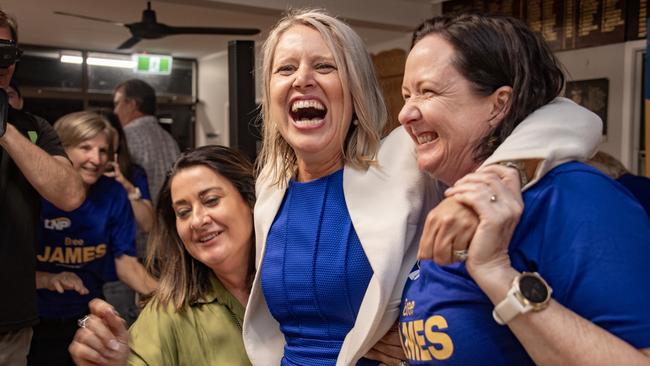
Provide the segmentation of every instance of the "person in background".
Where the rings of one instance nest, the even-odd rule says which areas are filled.
[[[225,365],[249,365],[241,336],[241,326],[254,272],[253,226],[252,209],[255,202],[253,166],[243,155],[230,148],[218,146],[205,146],[182,154],[173,167],[159,195],[156,212],[157,220],[151,235],[152,244],[148,257],[148,269],[159,275],[160,285],[129,332],[111,306],[100,300],[93,300],[90,305],[91,315],[78,331],[69,349],[77,365]]]
[[[491,164],[504,158],[503,144],[527,121],[533,129],[553,132],[544,138],[532,133],[510,159],[536,159],[539,141],[556,143],[567,135],[548,126],[555,120],[567,126],[578,122],[574,114],[561,111],[539,120],[537,108],[554,104],[565,83],[561,67],[545,42],[522,22],[513,18],[471,15],[434,17],[418,28],[406,64],[402,89],[405,102],[398,119],[417,145],[417,157],[420,168],[451,187],[444,194],[475,210],[480,221],[467,251],[455,252],[457,262],[422,260],[414,267],[404,290],[400,326],[403,347],[409,365],[650,365],[650,293],[649,288],[650,220],[626,190],[598,171],[572,159],[548,171],[534,186],[522,184],[515,170]],[[601,130],[591,131],[597,141]]]
[[[154,219],[154,213],[146,174],[143,168],[131,162],[129,150],[121,124],[114,118],[107,118],[116,132],[113,144],[114,158],[108,162],[107,170],[104,175],[113,178],[122,185],[127,193],[137,226],[137,232],[148,233],[151,229]],[[140,309],[137,304],[135,292],[121,281],[114,281],[105,283],[103,290],[106,300],[113,305],[126,321],[128,325],[132,324],[138,316]]]
[[[169,169],[180,153],[176,142],[171,135],[160,126],[156,115],[156,97],[154,89],[144,81],[137,79],[130,79],[120,84],[116,87],[113,95],[114,113],[123,127],[130,153],[132,162],[144,168],[149,182],[149,190],[155,197],[160,189]]]
[[[425,216],[440,198],[436,182],[418,170],[413,143],[403,128],[398,128],[381,142],[379,137],[388,116],[370,58],[360,37],[346,24],[322,11],[302,10],[290,13],[273,28],[263,47],[263,88],[262,111],[264,140],[259,162],[261,171],[257,184],[257,201],[254,213],[258,268],[245,318],[243,335],[249,357],[254,365],[311,365],[400,364],[405,355],[384,346],[397,317],[403,286],[416,258],[417,244]],[[543,130],[530,131],[525,125],[504,144],[505,161],[520,148],[516,141],[522,136],[538,136],[537,150],[546,165],[570,156],[584,157],[593,151],[596,139],[586,138],[571,130],[595,129],[588,137],[600,135],[600,123],[586,110],[568,102],[549,105],[539,110],[538,117],[554,116],[558,108],[563,111],[576,109],[574,126],[558,120],[552,127],[566,133],[567,140],[547,141]],[[457,203],[455,215],[462,224],[449,228],[450,233],[466,232],[464,221],[476,219]],[[423,135],[421,143],[435,141],[438,135]],[[451,241],[461,250],[468,243]],[[572,144],[570,149],[564,148],[568,140]]]
[[[4,294],[0,303],[0,365],[25,365],[32,334],[32,326],[38,322],[36,292],[34,279],[36,235],[39,226],[40,196],[63,210],[73,210],[83,203],[85,195],[82,181],[67,158],[56,134],[49,123],[13,108],[9,107],[7,120],[0,120],[0,279]],[[21,50],[17,46],[17,23],[0,9],[0,46],[4,55],[0,64],[0,88],[8,90]]]
[[[28,359],[28,365],[71,365],[72,361],[67,350],[77,328],[77,319],[88,312],[88,303],[92,298],[102,297],[102,286],[116,274],[119,279],[140,293],[149,294],[155,289],[156,283],[137,260],[134,246],[135,222],[127,194],[120,183],[103,175],[112,152],[115,131],[105,119],[96,113],[84,111],[69,114],[59,119],[54,127],[86,190],[86,199],[79,208],[68,212],[56,208],[48,200],[43,200],[42,206],[40,238],[36,257],[37,263],[36,282],[40,323],[35,328]]]
[[[602,151],[598,151],[592,158],[586,161],[586,163],[598,169],[613,179],[617,181],[630,191],[643,207],[650,218],[650,178],[633,174],[629,172],[621,162],[611,155]]]

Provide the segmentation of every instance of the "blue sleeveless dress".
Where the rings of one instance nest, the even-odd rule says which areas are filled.
[[[261,284],[264,296],[271,313],[278,322],[286,340],[281,366],[306,365],[313,366],[334,365],[345,337],[353,326],[373,272],[352,224],[343,195],[343,169],[332,174],[306,183],[290,181],[281,207],[269,232],[261,270]],[[363,359],[357,365],[372,365],[378,363]]]

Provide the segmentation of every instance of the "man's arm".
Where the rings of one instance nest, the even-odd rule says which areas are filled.
[[[26,178],[41,196],[60,209],[67,211],[73,210],[80,206],[85,199],[85,191],[81,178],[73,168],[68,160],[61,156],[52,156],[23,136],[12,124],[8,123],[6,132],[0,139],[0,144],[8,153]]]

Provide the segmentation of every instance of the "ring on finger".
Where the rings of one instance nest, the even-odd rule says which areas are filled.
[[[87,327],[87,323],[90,318],[90,315],[85,315],[85,316],[79,319],[78,319],[77,323],[80,328],[85,328]]]
[[[468,256],[468,250],[466,249],[462,249],[464,250],[454,250],[452,251],[453,257],[456,261],[461,261],[461,262],[466,260]]]

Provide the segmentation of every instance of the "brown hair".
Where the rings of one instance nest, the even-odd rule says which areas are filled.
[[[213,271],[188,253],[176,230],[176,216],[172,206],[171,183],[177,173],[188,168],[201,165],[209,168],[230,181],[251,208],[251,215],[255,200],[255,189],[254,168],[251,162],[239,152],[226,146],[213,146],[200,147],[183,153],[173,165],[158,195],[156,210],[156,219],[148,241],[147,269],[153,275],[159,278],[159,285],[153,295],[152,301],[157,305],[165,305],[172,304],[177,311],[183,311],[186,306],[195,302],[210,291],[210,281]],[[255,250],[251,247],[248,268],[248,285],[251,286],[255,270],[254,262]],[[254,239],[250,239],[252,247]]]
[[[588,164],[598,169],[613,179],[617,179],[621,176],[630,173],[621,162],[611,155],[602,151],[598,151],[593,157],[585,162]]]
[[[18,26],[16,20],[11,16],[4,12],[5,11],[0,10],[0,27],[4,27],[9,29],[13,40],[14,42],[18,43]]]
[[[124,98],[134,100],[139,111],[146,115],[155,115],[156,111],[156,96],[154,88],[144,81],[139,79],[129,79],[116,86],[115,91],[120,90],[121,89],[124,94]]]
[[[475,93],[482,96],[490,95],[501,86],[512,86],[512,94],[509,102],[507,114],[499,125],[483,138],[475,149],[474,157],[476,161],[482,161],[489,157],[524,118],[559,95],[564,85],[564,77],[560,64],[543,39],[528,28],[523,22],[511,17],[463,14],[458,16],[439,16],[426,21],[417,28],[413,35],[412,46],[428,35],[433,34],[438,35],[451,44],[456,52],[452,63],[458,72],[471,82]]]

